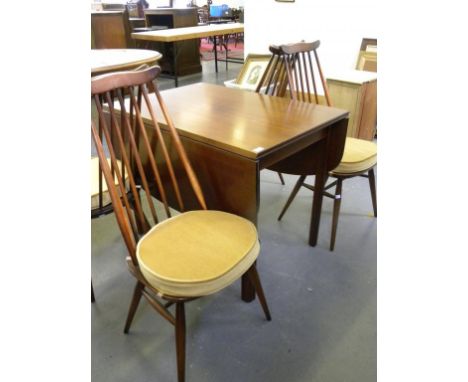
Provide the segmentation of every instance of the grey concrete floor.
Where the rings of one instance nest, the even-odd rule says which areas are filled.
[[[217,294],[187,303],[187,382],[273,382],[300,381],[329,382],[376,382],[376,306],[376,241],[377,219],[373,218],[371,199],[367,179],[358,177],[345,181],[335,252],[328,251],[330,233],[332,200],[324,199],[318,245],[314,248],[307,245],[312,197],[312,192],[303,188],[280,223],[276,219],[296,180],[294,176],[285,176],[286,185],[282,186],[276,174],[265,169],[261,174],[261,203],[258,228],[262,246],[258,267],[273,319],[270,323],[265,320],[259,302],[245,303],[240,299],[240,281]],[[135,281],[127,270],[125,262],[126,251],[113,214],[92,221],[92,272],[96,301],[92,306],[92,378],[93,382],[156,381],[176,381],[176,362],[173,328],[142,299],[129,335],[123,334],[123,328]],[[188,76],[181,81],[181,85],[201,81],[219,83],[236,77],[241,65],[229,64],[230,70],[226,73],[223,65],[216,77],[212,63],[205,63],[203,75]],[[172,87],[171,80],[161,80],[161,89]]]

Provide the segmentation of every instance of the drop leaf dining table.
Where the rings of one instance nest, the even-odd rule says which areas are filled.
[[[312,201],[312,211],[309,235],[309,244],[314,247],[317,242],[322,202],[322,193],[329,171],[337,166],[342,157],[348,121],[348,112],[340,109],[234,89],[203,83],[165,90],[161,93],[176,128],[200,183],[209,209],[220,210],[243,216],[256,224],[260,201],[260,171],[266,168],[293,175],[315,175],[315,190]],[[253,301],[255,293],[248,279],[244,277],[242,281],[242,300]],[[194,195],[184,199],[185,209],[200,209]],[[160,110],[156,106],[156,115],[164,131],[164,119]],[[147,110],[142,108],[143,121],[151,119]],[[169,203],[176,208],[178,201],[169,197]],[[186,184],[188,189],[188,180],[181,172],[182,184]],[[171,140],[167,131],[163,139]],[[151,139],[151,131],[148,124],[148,134]]]

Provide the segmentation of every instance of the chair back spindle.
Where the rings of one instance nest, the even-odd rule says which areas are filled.
[[[272,54],[270,61],[257,87],[256,92],[265,94],[282,97],[289,95],[290,98],[304,102],[311,102],[320,103],[318,94],[317,77],[320,79],[320,84],[322,88],[326,105],[332,106],[326,81],[321,68],[317,52],[317,48],[321,45],[319,40],[311,43],[305,42],[277,46],[275,45],[270,46],[270,51]]]
[[[153,81],[160,73],[160,68],[156,66],[144,70],[113,73],[91,78],[91,94],[97,110],[99,126],[91,122],[92,137],[99,159],[101,171],[107,184],[117,221],[133,263],[137,266],[136,251],[136,244],[141,236],[153,226],[165,218],[171,217],[170,200],[175,200],[180,212],[184,211],[182,188],[180,184],[181,179],[185,175],[202,209],[207,209],[203,194],[196,176],[191,166],[176,129],[157,86]],[[148,110],[150,120],[143,121],[142,110]],[[155,108],[159,108],[164,119],[158,120]],[[159,202],[155,201],[154,195],[158,196]]]

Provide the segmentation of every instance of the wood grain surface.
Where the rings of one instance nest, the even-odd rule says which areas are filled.
[[[344,110],[277,97],[273,97],[204,83],[200,83],[192,85],[163,91],[162,94],[175,125],[181,135],[251,159],[260,159],[283,146],[292,144],[308,135],[316,134],[322,129],[347,116],[348,112]],[[148,110],[142,109],[142,118],[149,118]],[[158,106],[154,104],[159,115]]]
[[[132,69],[143,64],[152,64],[157,62],[163,56],[159,52],[150,50],[138,49],[91,49],[91,75],[95,75],[107,73],[115,71]]]
[[[211,25],[177,28],[155,31],[132,33],[131,36],[133,39],[150,41],[169,42],[179,41],[214,36],[237,33],[244,33],[244,25],[240,23],[230,23],[232,24]]]

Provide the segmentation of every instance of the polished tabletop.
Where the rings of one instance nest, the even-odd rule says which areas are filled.
[[[187,40],[213,36],[235,33],[240,33],[244,32],[244,24],[240,23],[229,23],[231,24],[210,25],[206,25],[190,27],[177,28],[155,31],[132,33],[131,35],[132,39],[151,41],[169,42]]]
[[[235,89],[204,83],[199,83],[160,92],[169,112],[204,192],[207,204],[213,209],[233,213],[257,223],[260,198],[260,170],[266,168],[294,175],[315,175],[315,179],[309,237],[309,242],[313,247],[317,244],[324,185],[329,171],[336,167],[342,157],[348,121],[349,112],[345,110]],[[256,294],[244,279],[242,297],[246,301],[251,301]],[[161,127],[165,131],[165,121],[159,108],[155,107],[156,117]],[[186,200],[186,209],[200,208],[196,198]],[[144,120],[151,120],[148,111],[143,108],[142,115]],[[156,106],[155,96],[151,95],[152,104]],[[120,108],[117,101],[114,108]],[[171,205],[176,206],[175,198]]]
[[[162,56],[162,54],[154,50],[134,49],[91,49],[91,75],[97,75],[119,70],[125,70],[135,68],[143,64],[149,64],[157,62]]]
[[[273,97],[245,91],[204,83],[198,83],[191,85],[163,91],[162,95],[171,116],[180,135],[200,141],[251,159],[258,159],[276,149],[295,140],[301,139],[303,135],[315,132],[347,116],[348,111],[330,107],[301,102],[279,97]],[[151,118],[146,110],[141,110],[144,118]],[[158,119],[163,121],[161,112],[157,110]]]

